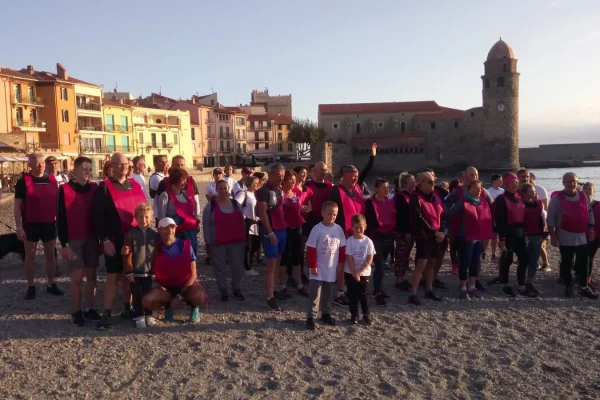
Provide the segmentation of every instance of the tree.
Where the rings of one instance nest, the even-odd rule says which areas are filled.
[[[299,157],[306,157],[310,155],[311,147],[313,144],[325,140],[327,134],[324,129],[318,127],[318,124],[308,119],[303,119],[295,118],[289,134],[289,140],[295,143],[297,148]]]

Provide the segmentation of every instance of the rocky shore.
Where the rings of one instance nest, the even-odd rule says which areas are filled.
[[[11,255],[0,262],[0,398],[5,399],[247,399],[305,399],[309,398],[354,399],[484,398],[489,399],[594,399],[600,397],[600,319],[599,302],[577,298],[567,300],[563,296],[563,287],[556,284],[558,251],[550,250],[552,272],[539,274],[537,284],[542,294],[538,299],[506,299],[498,288],[489,289],[484,300],[467,302],[457,300],[458,281],[445,264],[442,278],[450,289],[438,293],[446,297],[443,303],[425,302],[424,307],[417,309],[406,304],[406,293],[393,290],[393,271],[386,271],[385,289],[392,296],[387,307],[379,308],[371,301],[375,326],[350,326],[345,321],[349,316],[347,309],[336,307],[337,327],[318,325],[316,332],[304,331],[305,298],[296,297],[287,301],[281,313],[268,312],[265,302],[263,265],[256,268],[260,275],[244,282],[245,302],[220,303],[211,265],[198,264],[199,278],[207,288],[212,301],[197,325],[183,323],[186,314],[182,311],[175,316],[180,321],[137,331],[124,319],[111,332],[97,332],[92,325],[77,329],[70,324],[68,295],[59,299],[41,292],[35,301],[23,301],[25,286],[21,262]],[[10,201],[0,206],[0,220],[14,227]],[[485,261],[482,281],[490,280],[497,271],[496,264]],[[101,265],[99,293],[96,302],[100,309],[105,271]],[[38,256],[36,276],[44,277],[43,259]],[[68,289],[68,278],[62,276],[57,283],[64,289]],[[0,233],[6,233],[8,228],[0,224]],[[67,268],[61,260],[61,270],[66,274]]]

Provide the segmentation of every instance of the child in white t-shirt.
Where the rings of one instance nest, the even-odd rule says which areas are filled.
[[[345,253],[346,251],[346,261],[344,271],[345,282],[347,287],[350,304],[351,319],[350,324],[358,324],[358,302],[360,301],[364,322],[368,325],[373,325],[369,312],[366,294],[371,273],[371,266],[375,254],[376,254],[373,242],[370,238],[364,235],[367,226],[365,216],[357,214],[352,217],[352,226],[353,236],[347,239]]]
[[[333,302],[336,295],[336,284],[337,272],[342,270],[344,265],[346,239],[342,228],[334,222],[338,212],[338,206],[333,202],[327,201],[322,204],[322,212],[323,221],[312,229],[306,244],[307,248],[307,259],[310,272],[309,297],[309,305],[306,325],[309,330],[315,330],[314,320],[320,309],[321,313],[321,321],[329,325],[337,325],[331,314]]]

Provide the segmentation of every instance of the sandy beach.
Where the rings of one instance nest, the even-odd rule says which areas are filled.
[[[386,308],[377,307],[371,299],[375,326],[350,326],[348,309],[336,307],[337,327],[328,327],[318,324],[315,333],[304,330],[306,298],[296,297],[285,302],[283,313],[269,312],[265,303],[264,266],[256,267],[261,276],[246,279],[242,287],[247,301],[220,303],[212,267],[198,262],[199,278],[207,289],[211,299],[208,312],[203,310],[200,323],[193,325],[182,322],[187,316],[184,310],[176,314],[177,322],[136,331],[126,320],[118,320],[114,331],[98,332],[91,324],[78,328],[71,326],[68,295],[58,298],[43,293],[44,278],[38,281],[38,298],[33,301],[22,300],[26,287],[21,262],[14,255],[0,261],[0,399],[312,399],[595,399],[600,398],[600,302],[577,297],[565,300],[562,286],[556,284],[558,269],[558,251],[551,249],[550,254],[552,272],[538,274],[536,283],[542,295],[537,299],[507,299],[497,287],[488,290],[483,300],[467,302],[458,301],[458,278],[450,273],[449,260],[444,267],[442,277],[450,289],[438,293],[446,298],[442,303],[424,302],[424,306],[417,309],[406,304],[407,293],[393,290],[394,275],[391,269],[386,271],[385,290],[392,296]],[[0,208],[0,220],[14,226],[10,201]],[[486,282],[496,274],[497,267],[488,260],[484,262],[482,281]],[[101,260],[97,308],[101,309],[105,271]],[[43,258],[37,257],[36,277],[44,277]],[[64,276],[57,280],[61,289],[68,289],[68,278]],[[68,269],[61,259],[60,266],[64,275]],[[9,229],[0,225],[0,234]],[[510,280],[516,283],[514,269]]]

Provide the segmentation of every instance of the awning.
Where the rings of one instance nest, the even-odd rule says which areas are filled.
[[[9,162],[18,162],[19,160],[17,158],[13,157],[4,156],[0,156],[0,163]]]

